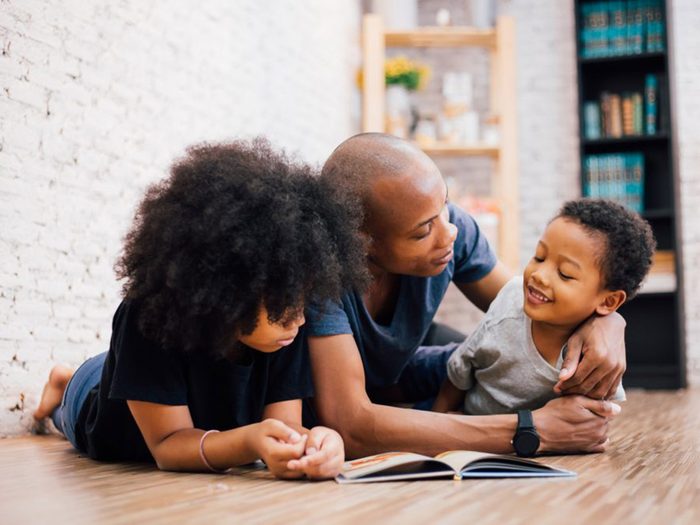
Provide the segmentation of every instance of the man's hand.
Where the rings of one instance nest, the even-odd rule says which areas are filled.
[[[569,339],[567,354],[562,366],[558,382],[554,387],[554,391],[568,394],[580,394],[597,399],[606,399],[612,397],[616,392],[626,368],[626,361],[624,335],[626,323],[621,315],[615,312],[603,317],[593,317],[584,323]]]
[[[271,473],[277,478],[286,479],[302,478],[305,473],[287,467],[290,460],[301,458],[304,453],[307,439],[307,435],[300,435],[297,431],[278,420],[270,418],[251,426],[252,430],[250,438],[252,442],[251,447],[258,452],[259,456],[266,464]]]
[[[334,477],[341,471],[344,460],[344,449],[342,437],[335,431],[327,427],[317,426],[309,431],[305,454],[301,459],[295,459],[288,462],[287,469],[305,474],[310,479],[325,479]]]
[[[620,406],[608,401],[596,400],[583,396],[564,396],[550,401],[543,407],[533,412],[534,421],[541,443],[538,452],[603,452],[608,444],[608,421],[618,415],[621,410]]]

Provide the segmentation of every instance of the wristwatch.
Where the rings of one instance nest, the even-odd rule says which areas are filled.
[[[534,457],[540,444],[540,440],[534,425],[531,410],[518,410],[518,422],[515,434],[511,442],[517,455],[523,457]]]

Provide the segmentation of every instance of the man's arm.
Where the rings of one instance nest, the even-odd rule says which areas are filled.
[[[316,394],[316,408],[322,423],[337,430],[344,438],[347,457],[356,457],[388,451],[410,451],[432,455],[448,450],[463,449],[499,453],[512,452],[511,439],[515,431],[517,420],[516,415],[471,416],[444,414],[372,404],[366,393],[364,370],[360,355],[352,335],[344,334],[322,337],[308,337]],[[533,415],[541,441],[540,452],[564,451],[595,452],[604,450],[607,438],[607,420],[620,412],[617,405],[580,396],[569,396],[553,400]]]
[[[562,365],[559,382],[554,387],[556,391],[568,394],[582,394],[597,399],[610,399],[616,394],[626,367],[625,336],[626,321],[619,313],[615,312],[605,316],[594,316],[580,326],[568,341],[567,354]]]
[[[480,309],[485,312],[498,293],[503,287],[513,276],[511,271],[502,262],[498,261],[496,265],[487,275],[477,281],[469,283],[462,283],[454,282],[457,287],[467,299]]]

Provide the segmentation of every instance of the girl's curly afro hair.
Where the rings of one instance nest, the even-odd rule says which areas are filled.
[[[365,243],[358,232],[362,220],[359,202],[330,186],[305,165],[291,160],[282,153],[274,151],[266,140],[259,138],[250,142],[240,141],[223,144],[204,144],[188,148],[186,156],[175,163],[168,178],[150,187],[138,209],[132,228],[126,237],[123,252],[115,267],[119,278],[124,280],[123,297],[140,303],[139,326],[144,335],[166,347],[184,350],[207,349],[223,355],[230,349],[235,334],[249,334],[255,329],[260,306],[265,305],[271,322],[285,322],[297,315],[307,302],[337,299],[345,289],[365,287],[368,281]]]

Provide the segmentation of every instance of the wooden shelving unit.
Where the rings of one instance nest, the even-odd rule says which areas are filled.
[[[591,58],[582,58],[582,6],[595,4],[599,9],[604,2],[588,0],[575,0],[580,131],[581,174],[585,169],[584,160],[586,155],[597,154],[643,152],[645,168],[643,217],[650,222],[658,244],[658,251],[652,271],[643,285],[637,298],[623,306],[620,311],[627,321],[626,340],[628,368],[624,381],[625,386],[651,388],[678,388],[686,385],[684,339],[682,319],[682,270],[680,262],[680,233],[677,219],[678,197],[675,188],[672,98],[669,81],[669,62],[668,39],[664,38],[663,51],[648,52]],[[642,91],[646,74],[656,74],[659,80],[658,93],[659,120],[656,132],[652,135],[625,136],[616,138],[585,139],[585,133],[583,105],[585,101],[596,100],[603,91],[615,92]],[[661,2],[664,13],[663,25],[666,25],[665,2]],[[610,2],[610,7],[619,8],[620,2]]]
[[[494,145],[477,143],[473,144],[448,144],[439,142],[422,148],[430,156],[483,156],[492,158],[496,165],[492,183],[492,196],[498,200],[501,209],[499,225],[499,257],[515,271],[519,270],[518,174],[517,167],[517,133],[515,79],[515,23],[511,17],[500,17],[494,29],[489,30],[464,27],[424,27],[411,31],[385,31],[381,18],[377,15],[367,14],[363,21],[363,68],[362,113],[363,131],[383,132],[385,128],[385,90],[384,67],[386,47],[440,47],[444,48],[479,47],[489,50],[491,61],[491,114],[498,116],[500,131],[500,144]]]

